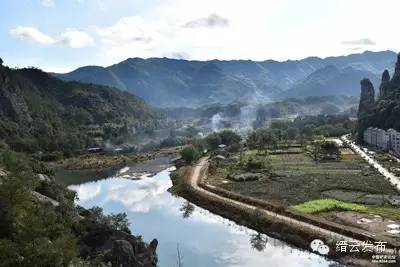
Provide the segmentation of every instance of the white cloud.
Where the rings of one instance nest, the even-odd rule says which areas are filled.
[[[98,36],[101,44],[99,54],[104,57],[105,55],[109,61],[117,61],[126,59],[129,56],[133,56],[148,57],[155,53],[158,55],[170,52],[167,45],[173,45],[176,41],[175,35],[176,27],[172,25],[168,24],[161,20],[155,20],[145,19],[139,16],[132,16],[130,17],[124,17],[120,19],[115,23],[109,26],[103,27],[94,26],[94,30]]]
[[[16,37],[20,38],[22,40],[28,40],[41,44],[45,45],[49,45],[55,43],[55,41],[52,37],[45,34],[39,31],[37,28],[31,27],[18,26],[18,27],[12,30],[11,29],[11,34]]]
[[[46,7],[50,7],[55,6],[55,4],[53,0],[39,0],[40,4]]]
[[[376,41],[373,40],[368,38],[361,38],[363,39],[351,40],[346,40],[342,42],[342,44],[347,45],[352,45],[350,46],[357,45],[376,45]]]
[[[57,38],[47,35],[43,33],[38,29],[34,27],[18,26],[18,27],[10,31],[12,35],[22,40],[26,40],[34,42],[39,44],[46,45],[50,45],[61,44],[67,46],[71,48],[82,48],[92,46],[95,44],[94,39],[90,35],[85,32],[73,29],[68,29]]]
[[[225,27],[229,26],[229,20],[216,14],[210,14],[209,16],[192,20],[183,25],[183,27],[190,28],[206,27],[210,28],[219,27]]]
[[[94,46],[95,43],[93,38],[88,34],[86,32],[73,29],[69,29],[64,33],[62,34],[60,38],[57,42],[69,46],[67,47],[76,48],[82,48],[87,47]]]
[[[397,13],[400,8],[400,0],[389,0],[385,6],[374,0],[327,0],[322,2],[318,0],[307,0],[303,1],[293,0],[251,0],[243,1],[221,0],[161,0],[151,1],[105,0],[91,1],[75,0],[71,2],[77,10],[77,17],[87,16],[87,11],[92,13],[91,25],[74,25],[77,29],[84,27],[86,34],[69,34],[64,30],[57,34],[45,34],[32,27],[16,31],[14,35],[38,43],[50,45],[65,45],[71,47],[82,47],[96,45],[86,57],[82,56],[79,64],[90,64],[109,65],[130,57],[162,57],[189,58],[194,60],[223,59],[247,59],[258,60],[273,59],[277,60],[296,59],[312,56],[326,57],[353,53],[367,48],[374,51],[391,49],[400,47],[400,40],[392,33],[397,21]],[[67,21],[62,12],[58,16]],[[363,7],[363,12],[359,12],[360,3]],[[126,14],[129,9],[131,16],[121,15]],[[364,19],[372,17],[378,18],[373,20]],[[78,19],[76,23],[87,20]],[[49,24],[48,29],[54,31]],[[83,2],[78,6],[77,1]],[[61,11],[55,8],[54,12]]]
[[[114,25],[107,27],[102,28],[98,27],[94,27],[101,38],[102,37],[105,42],[112,44],[116,44],[128,42],[151,43],[152,39],[151,35],[156,35],[156,28],[160,25],[156,25],[156,23],[145,21],[142,17],[136,16],[131,17],[125,17],[118,20]]]

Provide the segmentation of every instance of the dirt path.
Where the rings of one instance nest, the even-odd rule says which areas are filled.
[[[258,209],[265,215],[269,217],[273,217],[274,219],[290,225],[305,228],[318,233],[328,238],[335,240],[352,241],[361,242],[361,240],[357,240],[325,229],[306,222],[301,221],[285,216],[279,214],[268,210],[263,209],[221,196],[213,193],[202,188],[198,184],[201,178],[202,180],[201,174],[204,168],[208,168],[208,159],[209,158],[205,157],[200,159],[198,163],[194,168],[192,173],[188,181],[190,186],[196,191],[204,197],[212,198],[222,200],[228,204],[233,205],[237,207],[251,211]]]
[[[356,152],[358,154],[380,173],[399,191],[400,191],[400,181],[399,177],[396,176],[385,168],[379,163],[362,150],[362,148],[357,145],[353,142],[348,139],[348,135],[345,135],[341,137],[342,141],[343,141],[350,146],[352,150]]]

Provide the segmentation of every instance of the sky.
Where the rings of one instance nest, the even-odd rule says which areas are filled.
[[[47,71],[66,72],[85,65],[109,66],[131,57],[165,57],[194,60],[229,59],[260,60],[272,59],[276,60],[299,59],[311,56],[325,57],[360,53],[366,50],[374,51],[391,50],[398,52],[400,47],[400,36],[396,34],[400,1],[396,0],[148,0],[0,0],[0,56],[8,66],[18,67],[35,66]]]

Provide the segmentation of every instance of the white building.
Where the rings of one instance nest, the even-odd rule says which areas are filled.
[[[389,135],[386,131],[381,129],[377,129],[376,132],[376,146],[384,150],[386,150],[390,149]]]
[[[370,127],[366,129],[363,134],[363,138],[364,142],[368,144],[372,144],[373,143],[372,140],[372,129],[374,128]]]
[[[389,137],[390,148],[394,151],[398,153],[400,153],[400,133],[393,129],[389,129],[388,131]]]
[[[370,127],[364,131],[363,136],[364,142],[372,146],[374,146],[384,150],[392,150],[398,153],[400,153],[400,133],[393,129],[390,129],[387,131],[381,129]]]

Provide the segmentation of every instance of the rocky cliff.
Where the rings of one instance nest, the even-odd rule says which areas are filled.
[[[382,81],[381,81],[379,98],[375,100],[373,89],[372,85],[367,80],[362,80],[361,95],[358,116],[358,137],[359,141],[362,141],[362,132],[370,126],[385,129],[393,128],[400,131],[400,55],[399,53],[392,78],[390,78],[389,70],[385,70],[382,75]]]
[[[358,113],[358,117],[361,118],[365,117],[373,113],[375,105],[375,90],[373,85],[369,79],[363,79],[360,84],[361,84],[361,93],[359,107]]]

